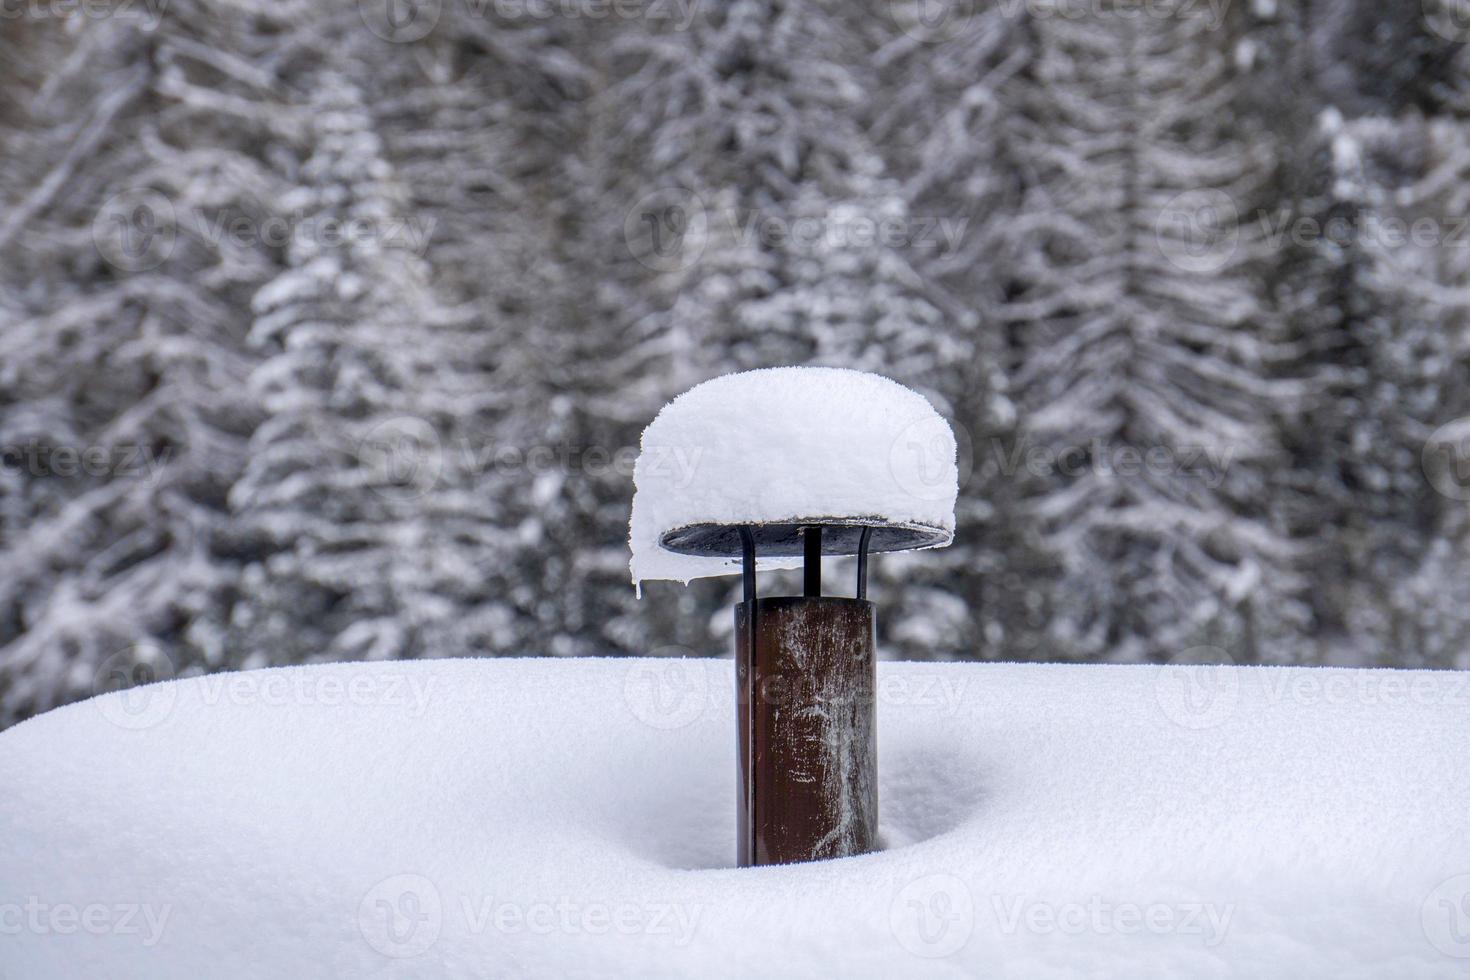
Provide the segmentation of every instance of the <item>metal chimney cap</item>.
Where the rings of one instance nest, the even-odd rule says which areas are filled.
[[[634,471],[635,490],[630,524],[631,572],[635,583],[650,579],[689,580],[741,571],[739,528],[750,528],[756,537],[757,565],[763,569],[796,567],[801,564],[800,526],[822,525],[822,554],[855,554],[862,527],[870,527],[869,551],[891,551],[944,546],[953,538],[958,481],[956,440],[948,423],[921,394],[877,374],[835,368],[785,367],[730,374],[696,385],[666,405],[644,431]]]
[[[739,559],[742,552],[740,527],[749,527],[753,534],[758,554],[763,557],[794,557],[803,555],[802,527],[822,526],[822,553],[825,557],[858,555],[860,535],[865,527],[871,529],[868,546],[869,552],[891,552],[947,546],[953,539],[953,530],[916,522],[893,522],[878,518],[844,518],[818,517],[750,525],[709,523],[693,524],[669,530],[660,536],[658,546],[680,555]]]

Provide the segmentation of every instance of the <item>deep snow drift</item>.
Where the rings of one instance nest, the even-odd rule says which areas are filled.
[[[734,869],[735,742],[729,661],[547,659],[420,662],[293,668],[196,679],[116,694],[60,709],[0,735],[0,976],[31,980],[567,976],[1404,977],[1463,977],[1470,968],[1470,731],[1466,674],[1287,669],[880,664],[879,679],[882,853],[803,866]]]

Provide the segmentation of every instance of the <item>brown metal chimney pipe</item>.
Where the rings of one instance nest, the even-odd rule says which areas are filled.
[[[804,596],[758,598],[755,591],[755,538],[749,528],[741,528],[745,599],[735,609],[741,789],[738,858],[740,866],[779,864],[862,854],[877,847],[877,808],[875,714],[875,609],[870,601],[820,596],[821,528],[804,528]],[[859,596],[865,595],[867,533],[861,535]]]

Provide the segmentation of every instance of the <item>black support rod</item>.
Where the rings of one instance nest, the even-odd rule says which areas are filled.
[[[857,573],[856,596],[859,600],[866,600],[867,583],[868,549],[872,528],[865,525],[860,534],[857,561]]]
[[[757,694],[755,688],[758,679],[756,671],[757,629],[757,611],[758,603],[756,573],[756,547],[753,531],[748,525],[739,528],[742,548],[742,569],[743,595],[746,610],[748,646],[746,652],[747,661],[744,667],[748,675],[744,685],[749,691],[747,727],[749,739],[744,748],[746,759],[746,770],[742,775],[745,781],[747,824],[747,837],[743,845],[750,861],[755,862],[757,827],[755,812],[756,781],[755,777],[756,763],[754,736],[756,729]]]
[[[821,576],[822,530],[821,525],[812,525],[802,528],[804,551],[803,565],[804,579],[804,595],[808,597],[817,597],[821,595]]]
[[[755,543],[753,533],[750,527],[742,525],[739,529],[742,547],[742,565],[743,597],[745,603],[752,604],[756,601],[756,564]]]

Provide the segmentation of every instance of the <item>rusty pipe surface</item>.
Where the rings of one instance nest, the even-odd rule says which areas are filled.
[[[745,602],[735,608],[741,779],[738,862],[742,866],[780,864],[859,854],[875,849],[877,826],[875,679],[875,611],[872,603],[850,598],[793,596],[757,599],[753,643]]]

